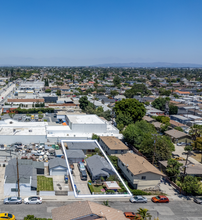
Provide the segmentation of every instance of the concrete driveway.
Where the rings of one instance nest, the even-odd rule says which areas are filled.
[[[88,187],[88,182],[90,179],[89,175],[88,174],[87,172],[87,181],[84,181],[80,179],[80,173],[78,169],[77,163],[74,163],[74,167],[73,176],[75,184],[77,187],[77,189],[81,192],[78,194],[87,194],[91,195],[91,194]]]
[[[47,177],[52,177],[53,179],[54,192],[55,191],[69,191],[69,187],[68,184],[65,184],[64,177],[64,175],[52,175],[54,176],[49,176]]]

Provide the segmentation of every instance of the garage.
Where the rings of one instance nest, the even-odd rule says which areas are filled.
[[[67,169],[68,171],[67,167],[66,162],[64,159],[60,158],[53,158],[55,159],[51,159],[49,162],[49,174],[52,175],[62,175],[67,174]]]
[[[84,161],[85,155],[83,151],[81,150],[66,150],[66,152],[69,163],[75,163],[82,162]]]
[[[62,167],[58,167],[50,170],[50,175],[63,175],[67,174],[67,168]]]

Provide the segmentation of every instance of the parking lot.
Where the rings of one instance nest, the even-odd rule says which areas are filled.
[[[80,172],[78,168],[77,163],[74,163],[73,177],[74,179],[75,185],[76,185],[78,190],[80,191],[79,194],[86,194],[91,195],[91,194],[88,187],[88,182],[90,179],[89,175],[88,174],[87,172],[87,179],[86,181],[82,180],[81,180],[80,176]]]
[[[14,118],[11,118],[9,114],[4,114],[2,117],[1,115],[1,120],[11,119],[16,120],[20,122],[28,122],[32,121],[33,122],[40,121],[44,121],[56,123],[57,118],[55,116],[54,118],[54,113],[48,113],[48,114],[47,116],[44,112],[43,117],[41,120],[31,119],[30,120],[26,118],[31,117],[26,115],[28,114],[16,114],[12,117]],[[34,115],[35,119],[37,114],[38,117],[38,114],[34,113],[36,114],[29,114],[30,115]]]

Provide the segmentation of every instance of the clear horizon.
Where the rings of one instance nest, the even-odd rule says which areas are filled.
[[[197,0],[193,1],[189,0],[179,1],[181,0],[156,0],[152,1],[148,0],[137,1],[131,0],[126,1],[114,0],[109,1],[79,0],[71,1],[60,0],[56,2],[52,0],[34,1],[20,0],[22,1],[9,0],[0,2],[2,10],[0,16],[1,31],[0,56],[0,66],[87,66],[116,63],[152,63],[156,62],[188,64],[195,64],[202,65],[202,30],[201,26],[202,18],[201,10],[202,6],[202,0]]]

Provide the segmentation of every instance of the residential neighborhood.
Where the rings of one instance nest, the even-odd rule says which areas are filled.
[[[134,219],[138,212],[132,216],[135,210],[126,210],[123,205],[123,211],[106,205],[116,200],[129,203],[137,198],[149,204],[156,202],[154,198],[163,196],[162,201],[168,202],[185,201],[188,196],[194,202],[202,193],[202,186],[201,179],[202,175],[201,152],[202,119],[201,114],[202,108],[201,104],[200,79],[196,80],[197,75],[202,69],[175,69],[175,75],[171,74],[174,69],[114,68],[58,68],[18,68],[1,68],[2,82],[7,82],[1,86],[0,151],[0,169],[2,177],[2,186],[1,197],[7,205],[8,198],[14,199],[20,197],[18,203],[33,204],[46,204],[46,201],[73,202],[64,206],[53,208],[49,213],[53,219],[61,219],[60,215],[69,214],[67,219],[83,218],[90,215],[93,219],[98,218],[113,219]],[[27,72],[26,77],[21,77],[21,72]],[[160,214],[152,213],[155,218]],[[95,202],[102,201],[102,205]],[[188,189],[187,185],[193,186]],[[74,209],[80,211],[75,213]],[[185,74],[189,71],[189,75]]]

